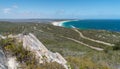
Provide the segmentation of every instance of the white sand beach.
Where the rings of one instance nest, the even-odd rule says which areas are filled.
[[[63,23],[68,22],[70,21],[56,21],[52,23],[52,25],[57,26],[63,26]]]

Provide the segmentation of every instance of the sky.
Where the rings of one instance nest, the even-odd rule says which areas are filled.
[[[52,19],[120,19],[120,0],[0,0],[0,19],[23,19],[38,18],[43,19],[47,18]]]

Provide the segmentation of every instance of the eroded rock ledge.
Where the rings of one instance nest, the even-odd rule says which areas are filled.
[[[14,38],[18,40],[18,41],[23,43],[23,48],[31,52],[33,52],[36,58],[36,60],[38,60],[40,64],[47,62],[49,63],[52,62],[56,62],[62,65],[65,69],[69,69],[67,63],[67,62],[58,52],[54,53],[48,50],[42,43],[43,42],[41,42],[31,33],[30,33],[26,35],[21,34],[17,35],[12,36],[14,35],[9,35],[8,38]],[[4,67],[2,68],[0,67],[2,69],[15,69],[18,67],[15,67],[20,65],[13,65],[15,64],[19,64],[16,60],[12,60],[15,59],[15,57],[13,58],[14,57],[9,57],[9,58],[5,57],[4,51],[3,53],[1,49],[0,51],[0,58],[1,56],[0,61],[0,66]],[[3,36],[0,38],[4,39],[7,37]],[[5,59],[7,60],[2,62],[2,60],[3,60]],[[12,64],[9,64],[13,62],[16,62]],[[12,59],[10,60],[8,59]]]

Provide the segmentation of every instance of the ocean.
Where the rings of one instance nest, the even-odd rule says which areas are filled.
[[[64,27],[68,28],[72,28],[72,26],[73,26],[80,29],[89,29],[100,30],[104,30],[113,31],[120,32],[120,20],[80,20],[76,21],[71,21],[65,22],[61,25]]]

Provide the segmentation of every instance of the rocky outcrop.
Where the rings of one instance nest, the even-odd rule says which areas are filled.
[[[44,63],[45,61],[48,62],[56,62],[62,65],[67,69],[68,69],[67,62],[60,54],[56,52],[57,53],[54,53],[50,51],[36,38],[33,34],[29,33],[28,35],[20,35],[16,38],[20,39],[18,40],[23,42],[23,47],[28,50],[35,53],[36,57],[39,61],[39,63]]]
[[[68,69],[67,62],[60,54],[56,52],[57,53],[54,53],[50,51],[32,34],[30,33],[27,35],[20,34],[18,35],[12,35],[6,36],[9,38],[14,38],[18,40],[19,42],[23,42],[23,46],[25,49],[30,51],[34,53],[36,57],[36,60],[40,61],[39,62],[39,63],[43,63],[48,62],[48,63],[52,62],[56,62],[60,64],[66,68],[67,69]],[[16,59],[15,55],[14,57],[9,55],[5,55],[5,54],[1,48],[0,50],[0,69],[18,69],[16,68],[20,65],[19,64],[16,60]],[[4,36],[0,35],[1,40],[2,39],[6,39],[6,37]]]
[[[17,69],[18,65],[19,65],[18,62],[17,62],[15,57],[8,55],[7,56],[5,52],[1,47],[0,45],[0,69]],[[6,39],[6,36],[4,36],[0,35],[0,39]]]
[[[0,35],[0,39],[5,39],[7,37]]]
[[[7,62],[8,64],[8,69],[18,69],[19,65],[20,64],[16,61],[16,57],[9,57]]]
[[[7,64],[7,59],[5,54],[1,48],[0,51],[0,69],[8,69]]]

